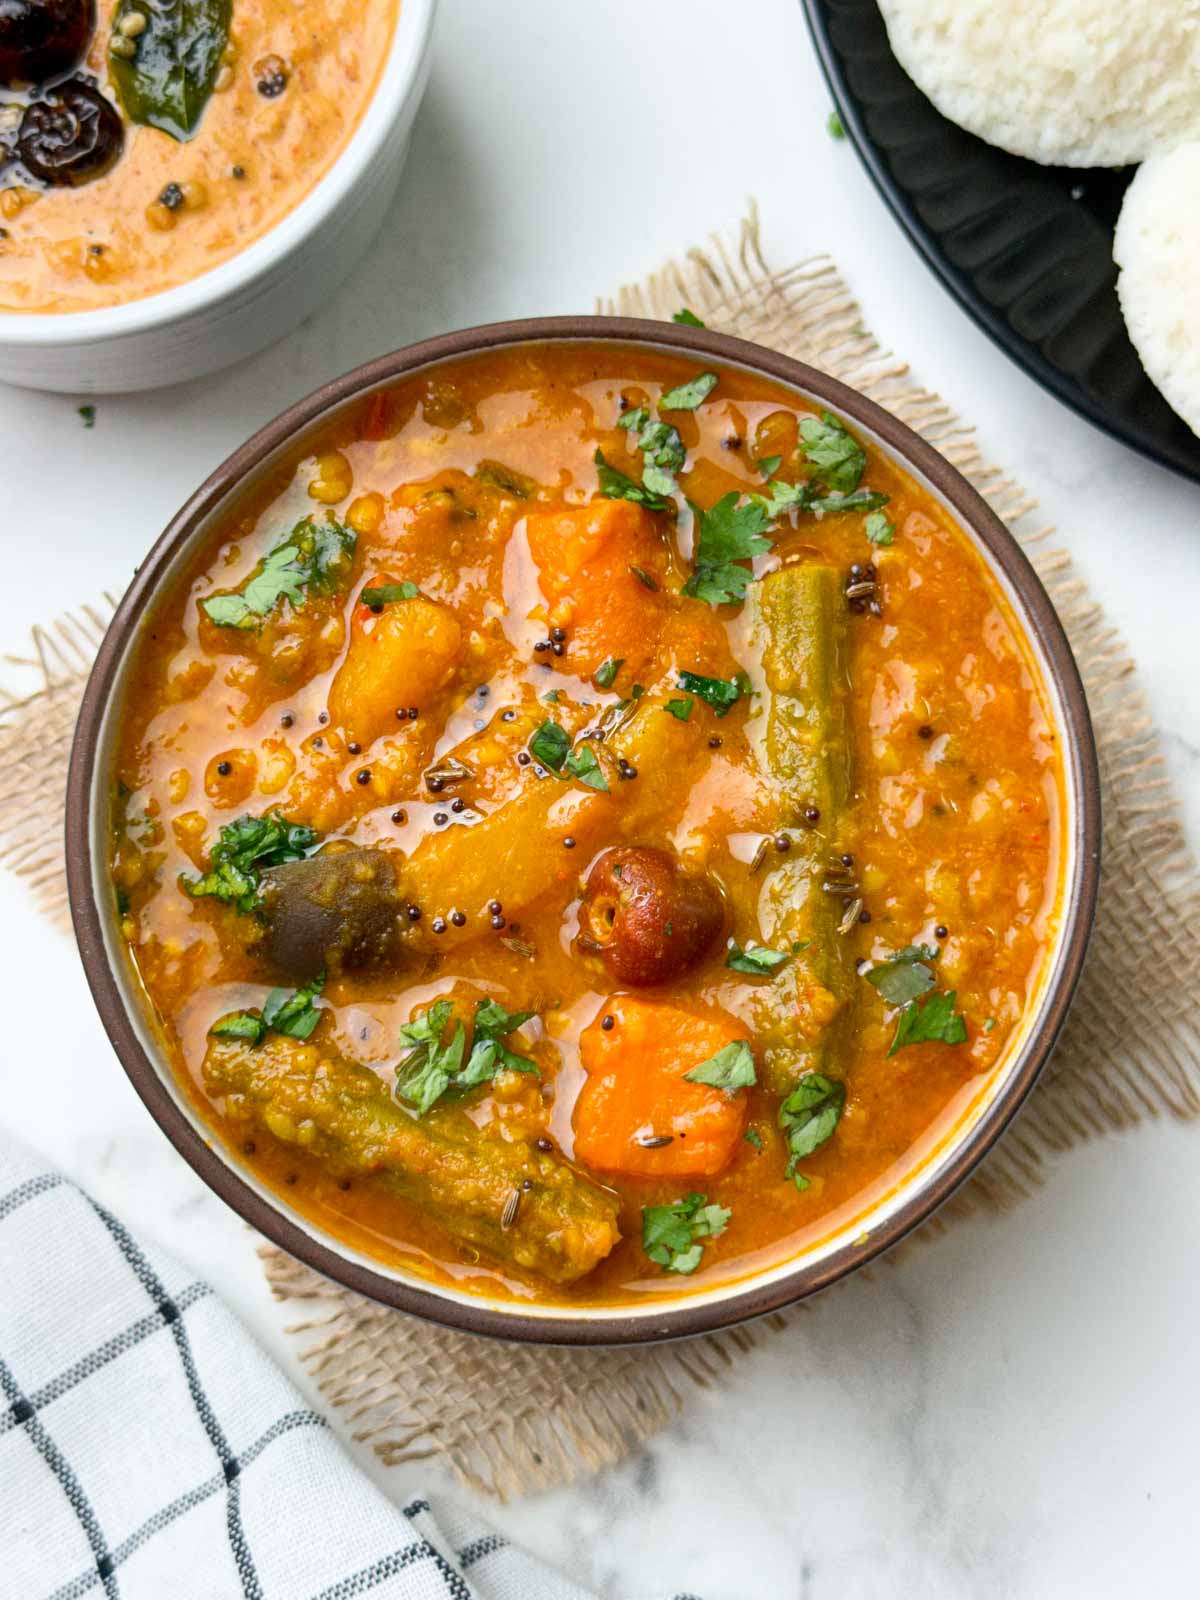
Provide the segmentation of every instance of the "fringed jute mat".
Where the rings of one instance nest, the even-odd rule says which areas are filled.
[[[1200,988],[1200,879],[1185,846],[1174,799],[1129,655],[1014,479],[984,461],[970,428],[915,382],[906,364],[880,350],[832,261],[821,256],[776,273],[764,262],[753,214],[730,244],[718,240],[600,305],[603,310],[663,318],[686,305],[711,325],[805,360],[871,396],[923,434],[981,490],[1027,548],[1066,625],[1087,687],[1099,748],[1104,804],[1104,855],[1099,914],[1088,964],[1067,1030],[1026,1111],[977,1176],[921,1231],[924,1238],[971,1214],[1001,1212],[1035,1187],[1048,1159],[1095,1135],[1124,1130],[1163,1113],[1184,1119],[1200,1113],[1200,1040],[1193,1007]],[[535,1349],[484,1341],[430,1326],[338,1289],[273,1247],[260,1251],[276,1297],[309,1302],[310,1314],[292,1330],[302,1341],[301,1355],[328,1400],[386,1463],[441,1456],[464,1483],[501,1497],[558,1484],[621,1458],[673,1418],[688,1386],[716,1384],[767,1332],[787,1329],[795,1314],[775,1316],[755,1327],[657,1349],[600,1351]],[[43,909],[67,925],[61,835],[66,761],[78,701],[112,602],[35,632],[33,656],[12,661],[25,686],[0,702],[0,860],[26,878]],[[26,802],[32,791],[45,799],[35,812]]]

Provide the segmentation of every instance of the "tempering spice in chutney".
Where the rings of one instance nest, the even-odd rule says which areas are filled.
[[[1040,992],[1058,928],[1063,819],[1061,762],[1045,689],[999,588],[939,503],[838,419],[764,379],[613,344],[519,347],[441,366],[368,398],[211,539],[141,640],[117,759],[112,870],[122,927],[184,1084],[231,1150],[322,1227],[373,1255],[428,1277],[527,1300],[612,1304],[685,1293],[793,1256],[903,1181],[983,1096]]]

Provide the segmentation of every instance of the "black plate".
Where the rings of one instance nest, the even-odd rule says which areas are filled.
[[[876,0],[801,0],[818,54],[845,128],[876,186],[925,259],[980,327],[1043,386],[1089,420],[1148,457],[1200,482],[1200,441],[1151,384],[1130,341],[1119,309],[1111,244],[1121,201],[1134,170],[1049,168],[994,148],[945,119],[906,75],[893,54]]]

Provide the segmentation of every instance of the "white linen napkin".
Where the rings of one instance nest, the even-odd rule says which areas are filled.
[[[416,1600],[595,1600],[575,1583],[551,1572],[451,1505],[439,1505],[437,1521],[423,1497],[398,1509],[354,1466],[329,1429],[205,1284],[160,1250],[142,1245],[118,1220],[21,1145],[0,1131],[0,1593],[18,1600],[103,1596],[107,1600]]]

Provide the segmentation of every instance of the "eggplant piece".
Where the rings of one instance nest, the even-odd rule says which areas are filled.
[[[792,955],[770,982],[756,986],[753,1002],[756,1033],[762,1047],[762,1081],[771,1091],[786,1095],[805,1072],[828,1070],[852,1010],[856,984],[850,941],[839,929],[848,910],[845,899],[831,892],[829,859],[840,847],[839,830],[852,790],[846,664],[847,609],[839,572],[834,567],[807,563],[782,568],[763,579],[754,602],[766,684],[766,725],[758,756],[768,787],[777,795],[782,823],[796,827],[788,858],[766,876],[759,899],[758,917],[763,944]]]
[[[274,966],[295,979],[308,980],[320,973],[393,966],[403,960],[407,933],[407,904],[397,879],[397,854],[381,849],[329,849],[310,857],[271,868],[262,874],[260,912],[266,931],[260,948]]]
[[[374,1069],[343,1057],[328,1045],[272,1034],[260,1045],[212,1036],[202,1066],[207,1092],[225,1099],[227,1115],[306,1152],[332,1171],[383,1189],[422,1211],[471,1251],[483,1251],[500,1263],[565,1285],[593,1270],[619,1242],[618,1197],[526,1138],[499,1137],[477,1127],[459,1106],[439,1107],[420,1121],[401,1108]]]

